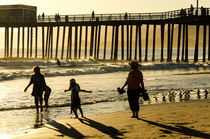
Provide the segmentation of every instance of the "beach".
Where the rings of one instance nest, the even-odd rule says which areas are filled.
[[[117,112],[88,116],[85,118],[77,118],[79,119],[70,118],[58,120],[52,120],[48,119],[48,122],[44,127],[25,131],[21,134],[15,136],[14,139],[35,139],[40,138],[45,139],[68,138],[162,138],[160,137],[169,138],[210,138],[210,100],[204,100],[200,101],[196,101],[165,104],[148,105],[141,107],[140,114],[140,119],[131,118],[131,112],[128,110]]]
[[[118,62],[96,61],[92,60],[86,61],[62,61],[62,66],[58,67],[55,61],[30,60],[26,61],[17,60],[19,61],[0,61],[0,68],[1,73],[0,80],[0,90],[3,90],[0,94],[0,135],[7,135],[12,136],[28,130],[40,128],[44,126],[49,122],[48,119],[56,121],[64,119],[72,119],[75,114],[69,114],[71,101],[70,100],[70,92],[64,92],[64,90],[69,88],[69,80],[72,78],[76,79],[82,89],[91,90],[92,94],[80,92],[82,108],[86,117],[109,113],[111,114],[116,112],[128,110],[127,93],[119,94],[117,91],[117,87],[121,87],[127,78],[130,67],[127,62]],[[150,97],[150,101],[144,101],[140,98],[140,102],[143,107],[157,104],[161,104],[210,99],[209,91],[210,73],[210,67],[209,63],[142,63],[141,69],[143,73],[145,86]],[[32,74],[32,67],[35,65],[39,65],[41,69],[41,72],[45,77],[47,84],[52,90],[49,101],[49,108],[44,110],[41,115],[36,115],[33,96],[31,96],[32,86],[24,93],[24,89],[29,82]]]

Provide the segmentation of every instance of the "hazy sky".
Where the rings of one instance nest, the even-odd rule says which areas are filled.
[[[0,5],[15,4],[23,4],[37,6],[37,14],[41,14],[43,12],[48,15],[54,15],[55,13],[59,13],[60,15],[71,14],[86,14],[91,13],[94,9],[95,13],[117,13],[132,12],[136,13],[149,12],[160,12],[174,10],[191,7],[190,6],[190,4],[193,4],[195,8],[197,0],[102,0],[51,0],[1,0]],[[199,6],[208,7],[210,8],[210,0],[199,0]]]

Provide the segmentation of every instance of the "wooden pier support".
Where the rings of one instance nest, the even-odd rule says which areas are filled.
[[[29,52],[30,46],[29,48],[30,35],[30,27],[27,27],[27,58],[29,58]]]
[[[172,62],[173,52],[173,45],[174,31],[174,24],[173,23],[171,29],[172,27],[171,31],[171,38],[170,51],[170,56],[169,54],[170,58],[169,56],[169,61]]]
[[[97,51],[97,59],[99,59],[99,56],[100,52],[99,54],[100,50],[100,41],[101,29],[101,25],[99,25],[98,38]]]
[[[195,45],[194,58],[194,62],[198,62],[198,52],[199,48],[198,50],[199,46],[199,31],[200,25],[196,25],[196,40]]]
[[[53,56],[53,27],[50,27],[50,58],[54,57]]]
[[[32,57],[33,49],[33,27],[30,28],[30,34],[31,32],[30,37],[30,57]]]
[[[13,27],[11,27],[11,36],[10,49],[10,58],[12,58],[13,52]]]
[[[77,40],[78,34],[78,26],[75,26],[75,41],[74,54],[74,59],[77,59],[77,44],[78,38]]]
[[[44,43],[45,41],[45,37],[44,33],[45,35],[44,30],[44,26],[42,26],[42,58],[44,58],[44,53],[45,47]]]
[[[115,37],[115,41],[114,54],[114,60],[117,60],[118,58],[118,35],[119,31],[117,30],[119,30],[119,26],[117,25],[116,24]]]
[[[104,41],[104,54],[103,58],[105,61],[106,57],[106,51],[107,37],[107,33],[108,27],[109,26],[105,25],[105,33],[104,38],[105,36]]]
[[[58,26],[57,29],[57,34],[56,47],[55,57],[57,60],[58,54],[58,50],[59,38],[60,26]]]
[[[91,35],[90,40],[91,38],[90,43],[90,57],[94,56],[93,55],[93,48],[94,34],[94,26],[91,26]]]
[[[4,51],[4,58],[8,57],[7,56],[7,33],[8,35],[7,27],[5,27],[5,37],[4,44],[5,42],[4,46],[5,44]]]
[[[124,60],[124,25],[121,25],[121,60]]]
[[[45,36],[46,40],[45,51],[45,58],[48,57],[49,59],[48,54],[49,42],[49,38],[50,34],[49,36],[50,27],[48,25],[47,29],[46,38]]]
[[[98,36],[98,25],[96,25],[95,36],[94,49],[94,59],[96,59],[97,46],[97,42],[98,38],[97,40]]]
[[[185,42],[186,40],[185,49],[185,60],[183,61],[188,62],[188,24],[186,24],[186,33],[185,34],[186,38]]]
[[[110,57],[111,61],[113,58],[114,44],[114,37],[115,33],[114,35],[115,31],[115,26],[113,26],[112,29],[112,36],[111,49],[111,59]]]
[[[164,35],[165,29],[164,31],[165,25],[166,24],[161,24],[161,57],[160,61],[163,62],[164,60]]]
[[[183,34],[182,38],[183,36],[182,43],[182,55],[181,60],[183,63],[184,59],[184,55],[185,45],[185,41],[186,35],[185,36],[186,32],[185,28],[186,30],[186,26],[187,25],[183,24]]]
[[[35,27],[35,58],[37,58],[37,53],[38,55],[37,51],[38,53],[38,27]]]
[[[23,26],[22,31],[22,58],[24,58],[24,46],[25,40],[25,36],[24,33],[25,35],[24,30],[25,30]]]
[[[127,55],[127,60],[129,60],[129,25],[127,25],[127,50],[126,57]]]
[[[206,25],[204,25],[203,28],[203,62],[206,62]]]
[[[170,62],[170,49],[171,47],[170,48],[171,40],[170,42],[171,37],[170,39],[171,32],[171,28],[169,27],[172,25],[168,24],[168,40],[167,45],[168,43],[167,48],[167,62]]]
[[[132,37],[133,29],[133,25],[130,25],[130,48],[129,52],[130,56],[129,54],[129,60],[132,60]]]
[[[138,37],[139,35],[139,61],[142,62],[142,46],[141,42],[142,44],[141,39],[141,23],[139,26]]]
[[[86,26],[85,31],[85,59],[87,59],[87,47],[88,33],[88,26]]]
[[[80,26],[80,30],[79,43],[79,59],[81,59],[81,51],[82,39],[82,26]]]
[[[64,56],[64,45],[65,45],[65,30],[66,30],[66,26],[63,26],[63,40],[62,41],[61,59],[63,59],[63,56]],[[75,28],[77,28],[77,26]],[[75,34],[75,36],[77,35]],[[75,29],[76,30],[76,29]],[[76,32],[76,31],[75,31]]]
[[[134,60],[137,60],[137,46],[138,42],[137,44],[138,40],[138,25],[136,25],[136,29],[135,40],[135,51]]]
[[[19,55],[20,43],[20,27],[18,27],[18,29],[17,36],[18,34],[17,39],[17,56],[19,59]]]
[[[181,29],[182,25],[180,23],[178,26],[178,36],[177,49],[177,57],[176,62],[180,62],[179,55],[180,57],[180,50],[181,36]]]
[[[153,48],[152,57],[152,61],[155,61],[155,52],[156,38],[156,24],[154,24],[153,29]]]
[[[148,47],[149,33],[149,24],[147,24],[146,31],[146,38],[145,51],[145,57],[144,61],[147,62],[148,62]]]
[[[72,48],[72,26],[69,26],[68,29],[69,29],[68,32],[68,37],[67,50],[67,57],[66,55],[67,59],[71,58]]]
[[[208,40],[208,61],[210,61],[210,25],[208,25],[208,34],[209,32],[208,37],[209,37]]]

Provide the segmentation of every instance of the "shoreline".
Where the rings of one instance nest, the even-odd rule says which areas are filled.
[[[185,102],[171,103],[159,104],[142,106],[140,109],[140,120],[130,118],[131,112],[128,110],[117,112],[87,116],[86,118],[70,119],[55,120],[51,119],[44,119],[48,121],[44,127],[25,131],[13,138],[22,139],[32,139],[41,138],[45,139],[50,138],[152,138],[150,137],[157,138],[163,137],[172,138],[190,137],[195,138],[199,137],[202,138],[210,138],[210,114],[209,110],[210,104],[210,99],[206,100],[198,100]]]

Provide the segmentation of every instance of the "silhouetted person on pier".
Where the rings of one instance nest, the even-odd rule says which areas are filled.
[[[133,113],[132,118],[139,118],[138,113],[139,115],[139,99],[140,93],[143,93],[145,91],[143,79],[143,75],[141,71],[138,69],[140,66],[137,61],[133,61],[129,64],[131,65],[131,70],[128,75],[128,77],[126,81],[121,89],[124,89],[125,86],[128,85],[127,92],[129,105],[132,112]]]
[[[66,15],[65,18],[65,22],[68,22],[68,15]]]
[[[26,92],[29,86],[33,84],[33,87],[32,94],[30,95],[34,96],[35,100],[35,102],[37,113],[39,113],[39,104],[38,104],[40,101],[41,113],[43,110],[43,106],[42,108],[43,100],[43,96],[42,98],[44,89],[46,87],[46,83],[45,81],[44,74],[43,76],[40,72],[40,69],[37,65],[35,68],[34,66],[33,72],[34,70],[34,74],[31,77],[30,81],[26,88],[23,90]]]
[[[201,14],[202,16],[206,16],[207,15],[206,12],[206,7],[205,9],[202,5],[201,10]]]
[[[90,93],[93,91],[89,91],[81,89],[80,88],[79,84],[76,83],[75,79],[71,79],[70,82],[70,84],[69,89],[65,90],[64,91],[66,92],[71,90],[71,111],[73,111],[75,115],[75,118],[78,118],[77,110],[78,108],[80,112],[82,117],[84,117],[83,112],[81,106],[79,94],[79,92],[85,92]]]
[[[193,5],[191,3],[190,10],[189,14],[192,15],[193,15],[194,9]]]
[[[92,21],[95,17],[95,14],[93,10],[92,13]]]
[[[128,16],[127,12],[126,12],[124,16],[124,17],[126,21]]]
[[[42,15],[42,19],[44,22],[45,16],[44,11]]]
[[[41,15],[39,13],[38,18],[39,22],[41,19]]]

